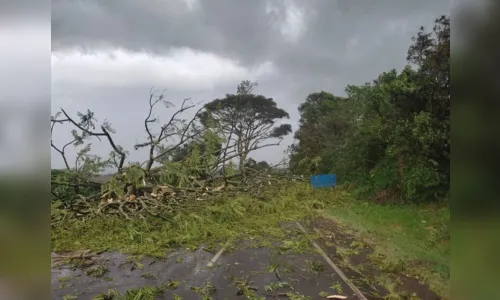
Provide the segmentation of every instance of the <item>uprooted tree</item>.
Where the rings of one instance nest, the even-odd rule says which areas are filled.
[[[239,85],[237,95],[228,94],[224,99],[217,99],[205,105],[193,104],[190,99],[185,99],[179,108],[171,113],[171,117],[162,122],[157,111],[161,104],[167,111],[175,106],[166,100],[164,94],[151,91],[148,102],[149,110],[143,121],[146,138],[133,146],[133,151],[144,151],[147,156],[143,162],[124,164],[130,152],[114,142],[115,131],[106,119],[98,127],[94,112],[88,110],[73,117],[63,109],[51,117],[52,134],[55,127],[64,124],[72,126],[72,139],[60,147],[51,140],[51,147],[60,154],[65,166],[64,170],[52,170],[52,195],[57,207],[63,206],[75,216],[82,217],[107,213],[117,214],[126,218],[148,214],[156,217],[167,218],[175,208],[186,208],[198,201],[210,199],[223,193],[233,195],[243,192],[251,193],[265,199],[262,192],[264,185],[279,184],[286,175],[281,172],[273,172],[273,168],[265,162],[256,163],[248,154],[260,148],[279,145],[283,136],[291,132],[290,124],[274,126],[276,119],[288,118],[288,113],[278,107],[272,99],[252,94],[253,83],[244,81]],[[108,141],[111,150],[108,158],[104,159],[91,153],[93,139]],[[117,172],[104,181],[100,175],[108,168],[114,168]],[[70,162],[67,155],[67,147],[74,147],[77,152],[76,158]],[[195,111],[189,120],[181,116],[188,111]]]

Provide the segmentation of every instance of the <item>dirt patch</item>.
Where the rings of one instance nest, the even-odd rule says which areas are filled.
[[[412,277],[405,274],[405,266],[414,264],[417,262],[407,262],[403,261],[395,263],[390,263],[380,254],[376,254],[373,248],[367,242],[357,238],[355,234],[350,234],[346,228],[339,223],[332,220],[319,217],[307,222],[307,227],[312,231],[316,232],[320,237],[317,242],[332,259],[335,263],[339,265],[347,275],[369,299],[412,299],[435,300],[441,299],[438,295],[431,291],[429,286]]]

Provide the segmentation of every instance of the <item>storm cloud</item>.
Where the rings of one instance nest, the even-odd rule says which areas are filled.
[[[297,106],[309,93],[323,90],[342,95],[347,84],[360,84],[372,80],[380,73],[393,68],[400,69],[405,65],[406,50],[420,26],[432,27],[435,17],[451,12],[451,2],[447,0],[376,0],[317,0],[309,1],[275,0],[150,0],[146,1],[126,0],[96,1],[52,0],[52,65],[53,69],[52,90],[52,110],[63,107],[72,112],[88,108],[95,111],[98,119],[109,119],[116,126],[118,142],[130,149],[135,141],[145,136],[141,124],[147,109],[147,98],[152,85],[160,89],[167,88],[166,98],[174,102],[190,97],[195,101],[209,101],[226,93],[235,91],[237,83],[246,78],[260,82],[257,92],[273,98],[290,113],[294,128],[297,121]],[[256,158],[276,162],[282,156],[282,152],[292,141],[290,136],[276,153],[255,153]],[[60,128],[55,139],[61,143],[69,136]],[[108,146],[96,144],[94,150],[104,155],[109,150]],[[60,159],[53,154],[53,167],[61,167]],[[139,154],[132,154],[131,161],[140,160]]]

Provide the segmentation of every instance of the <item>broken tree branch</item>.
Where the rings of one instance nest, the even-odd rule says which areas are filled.
[[[102,124],[101,127],[102,132],[95,132],[91,131],[88,129],[83,127],[72,119],[65,111],[65,110],[61,108],[61,110],[68,120],[70,122],[79,129],[89,135],[97,137],[104,136],[106,137],[114,151],[120,156],[120,161],[118,167],[118,171],[122,171],[126,156],[126,155],[121,149],[121,147],[117,147],[111,136],[104,126]]]

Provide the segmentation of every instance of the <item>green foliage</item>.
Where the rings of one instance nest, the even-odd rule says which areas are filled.
[[[236,172],[236,168],[234,163],[231,160],[224,168],[224,175],[227,177],[233,176]]]
[[[290,149],[290,166],[294,172],[303,174],[336,173],[341,181],[362,188],[362,195],[384,196],[379,200],[402,199],[410,201],[431,201],[447,195],[449,190],[450,152],[449,101],[450,97],[449,83],[449,17],[437,18],[433,33],[426,33],[422,27],[409,49],[407,59],[415,67],[407,66],[399,73],[395,70],[382,73],[375,81],[359,86],[348,86],[346,90],[347,98],[337,97],[324,91],[310,94],[304,103],[299,106],[300,120],[300,127],[295,134],[296,142]]]
[[[232,126],[237,125],[235,130],[243,130],[252,127],[260,128],[264,125],[274,124],[276,119],[289,118],[289,114],[285,111],[277,106],[276,102],[271,98],[267,98],[262,95],[257,95],[252,93],[256,83],[252,83],[244,80],[238,87],[236,94],[227,94],[225,98],[220,99],[216,99],[211,102],[206,104],[205,107],[211,118],[214,123],[223,127],[226,125]],[[238,127],[243,125],[243,129]]]
[[[100,191],[98,187],[90,185],[86,186],[79,183],[84,179],[81,174],[81,173],[73,170],[61,169],[51,169],[51,180],[53,184],[51,186],[51,190],[53,197],[63,202],[69,202],[73,200],[77,194],[84,196],[89,196],[97,193]]]
[[[110,290],[106,293],[102,293],[98,295],[93,297],[92,300],[106,300],[110,299],[123,300],[152,300],[157,299],[165,293],[168,289],[168,287],[162,285],[157,287],[149,286],[127,290],[122,294],[114,290]]]
[[[154,180],[158,182],[183,187],[189,182],[189,178],[195,178],[200,180],[204,180],[212,174],[220,159],[222,154],[223,140],[220,135],[216,132],[216,128],[212,127],[208,121],[204,120],[204,126],[201,134],[178,147],[169,150],[169,155],[164,157],[158,161],[161,165],[159,174]],[[167,150],[167,146],[158,146],[157,151],[160,153]]]
[[[138,187],[141,183],[141,179],[144,178],[144,171],[137,162],[130,165],[123,169],[123,172],[116,174],[103,184],[101,188],[104,193],[106,191],[114,193],[118,196],[121,197],[125,195],[125,189],[124,191],[125,184],[132,184]]]
[[[240,172],[244,173],[244,165],[250,152],[266,146],[278,145],[270,141],[277,139],[280,141],[285,136],[291,132],[291,124],[283,124],[275,126],[276,122],[285,118],[289,118],[289,114],[284,110],[278,107],[276,102],[272,98],[268,98],[262,95],[253,94],[253,88],[258,84],[248,81],[242,81],[238,86],[236,94],[227,94],[223,99],[216,99],[204,105],[205,111],[201,118],[201,122],[205,125],[217,130],[228,142],[233,141],[236,151],[236,156],[240,162]]]
[[[249,158],[245,163],[245,168],[248,169],[248,173],[255,172],[269,171],[271,170],[271,166],[265,161],[262,161],[258,162],[251,158]]]
[[[336,200],[332,194],[326,194],[322,191],[314,191],[306,184],[297,184],[267,191],[264,200],[244,194],[234,197],[223,194],[211,201],[197,201],[173,212],[169,223],[162,219],[142,219],[126,220],[115,215],[94,216],[86,220],[64,218],[64,210],[53,210],[53,217],[61,220],[61,226],[52,228],[52,245],[53,251],[74,250],[80,248],[100,250],[110,249],[139,254],[146,254],[156,256],[164,256],[166,250],[173,249],[180,245],[189,248],[197,247],[204,245],[212,247],[230,240],[258,238],[282,239],[284,233],[277,228],[283,222],[304,218],[313,214],[319,202],[323,207]]]

